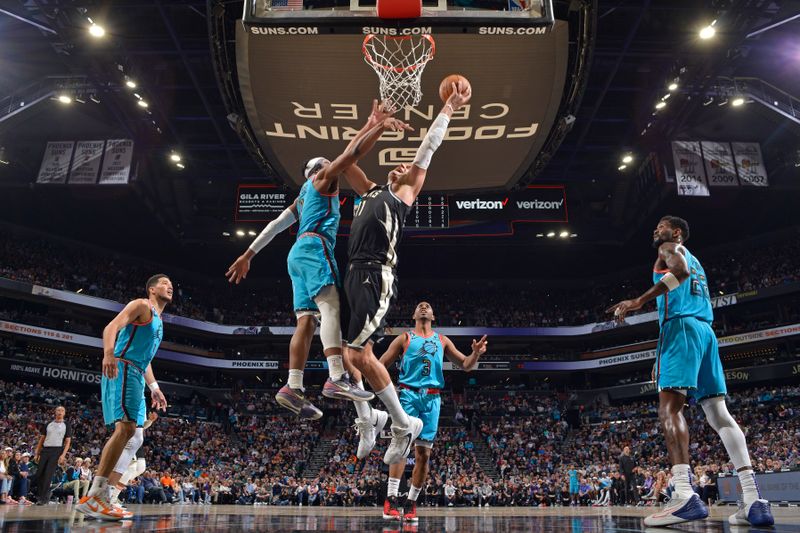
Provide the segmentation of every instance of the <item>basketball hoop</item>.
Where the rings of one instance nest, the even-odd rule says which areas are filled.
[[[398,109],[417,106],[422,98],[421,77],[426,64],[435,56],[435,41],[431,35],[407,36],[388,36],[368,34],[363,41],[362,49],[367,63],[373,68],[380,80],[379,87],[381,101],[389,102]]]

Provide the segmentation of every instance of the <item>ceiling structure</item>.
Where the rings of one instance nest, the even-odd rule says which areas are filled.
[[[0,123],[0,145],[9,164],[0,165],[0,202],[5,219],[53,231],[67,231],[61,221],[72,216],[71,236],[83,239],[109,240],[94,218],[79,213],[99,214],[109,220],[107,231],[120,236],[131,224],[116,220],[123,215],[137,219],[136,224],[171,237],[162,246],[166,252],[227,243],[222,232],[234,233],[233,212],[236,184],[274,182],[251,157],[229,121],[212,64],[209,39],[209,13],[219,2],[196,0],[128,0],[102,1],[19,0],[4,2],[0,11],[0,104],[37,91],[52,76],[81,78],[78,92],[85,103],[66,106],[48,98]],[[636,161],[655,150],[666,160],[671,138],[744,137],[761,142],[776,188],[796,180],[800,127],[754,102],[737,109],[722,104],[720,77],[756,76],[790,93],[800,86],[800,23],[797,19],[749,38],[747,34],[800,13],[800,2],[774,2],[766,0],[637,0],[598,0],[596,12],[598,30],[588,82],[572,128],[554,157],[532,182],[567,184],[572,230],[586,237],[586,243],[620,242],[620,211],[640,208],[627,192],[634,180]],[[127,192],[78,192],[64,188],[32,187],[47,140],[113,138],[120,136],[134,138],[140,157],[137,184]],[[717,38],[707,41],[699,40],[698,29],[716,19]],[[103,40],[88,36],[89,18],[107,28]],[[655,113],[654,105],[662,99],[673,79],[679,84],[663,109]],[[186,168],[179,169],[167,159],[172,150],[180,153]],[[625,171],[618,170],[622,155],[630,152],[636,160]],[[224,2],[229,13],[241,13],[241,2]],[[146,110],[138,105],[135,93],[149,104]],[[125,80],[135,80],[136,89],[126,87]],[[509,239],[510,245],[532,242]],[[682,206],[669,199],[665,205]]]

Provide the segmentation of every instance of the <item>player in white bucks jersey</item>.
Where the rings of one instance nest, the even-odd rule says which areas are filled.
[[[343,171],[345,178],[359,197],[351,227],[349,245],[349,262],[346,270],[344,287],[350,313],[350,319],[346,334],[348,358],[353,365],[360,370],[385,406],[392,419],[392,440],[384,457],[385,464],[394,464],[404,459],[410,451],[410,442],[415,441],[422,429],[423,421],[404,412],[386,369],[374,355],[372,347],[374,340],[382,336],[385,317],[397,295],[396,267],[398,262],[397,246],[401,238],[405,218],[423,187],[432,156],[443,140],[452,114],[467,103],[471,96],[471,89],[452,85],[453,92],[426,134],[417,152],[412,165],[400,165],[390,172],[386,185],[378,185],[369,179],[356,164]],[[367,402],[356,402],[359,421],[372,426],[370,433],[379,431],[387,421],[371,410]]]
[[[415,442],[415,464],[409,485],[410,487],[406,502],[403,506],[402,520],[413,522],[417,521],[416,502],[427,477],[429,459],[438,428],[442,390],[444,386],[443,364],[445,356],[455,366],[468,372],[475,369],[488,344],[485,335],[478,341],[473,339],[471,355],[467,356],[460,352],[449,338],[432,330],[432,322],[436,319],[430,303],[422,301],[416,306],[413,317],[415,324],[413,329],[395,338],[379,361],[389,370],[399,359],[400,367],[398,386],[400,393],[400,401],[406,413],[420,418],[423,422],[423,428]],[[387,496],[383,513],[385,519],[400,519],[401,515],[398,509],[398,491],[401,477],[405,468],[405,459],[390,466]]]

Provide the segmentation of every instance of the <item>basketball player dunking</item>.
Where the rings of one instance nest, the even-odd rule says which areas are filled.
[[[689,224],[679,217],[665,216],[659,222],[653,234],[653,244],[659,251],[653,270],[654,286],[637,298],[620,302],[608,309],[621,321],[629,311],[639,310],[646,302],[656,298],[659,316],[660,334],[653,374],[659,390],[659,416],[671,463],[675,490],[669,503],[664,509],[649,516],[644,521],[646,526],[662,526],[706,518],[709,510],[693,490],[690,479],[689,437],[687,424],[682,412],[689,393],[696,397],[713,429],[718,433],[737,472],[741,484],[743,500],[738,511],[728,519],[732,525],[768,526],[774,523],[769,503],[760,497],[743,432],[727,410],[724,397],[727,392],[716,336],[712,327],[713,315],[706,275],[699,261],[683,244],[689,239]]]
[[[420,302],[414,310],[415,328],[395,338],[379,361],[388,369],[400,358],[400,371],[398,384],[400,402],[405,412],[422,420],[423,428],[415,442],[415,462],[406,503],[403,506],[403,521],[417,521],[416,502],[427,477],[431,452],[438,429],[441,401],[441,391],[444,387],[443,360],[446,356],[454,365],[468,372],[476,368],[480,357],[486,352],[487,342],[485,334],[479,341],[472,340],[472,352],[468,357],[460,352],[449,338],[433,331],[432,323],[435,319],[433,310],[429,302]],[[405,468],[405,459],[390,466],[389,471],[388,489],[383,514],[384,519],[399,520],[401,516],[398,510],[398,494],[400,479]]]
[[[154,376],[151,364],[163,337],[162,313],[167,304],[172,300],[173,288],[170,279],[165,274],[157,274],[148,279],[146,286],[148,298],[131,301],[103,330],[103,346],[104,354],[102,362],[101,395],[105,425],[115,425],[114,432],[105,445],[91,488],[75,509],[94,518],[109,520],[119,520],[133,515],[112,507],[110,501],[110,488],[115,486],[122,474],[113,470],[126,445],[135,434],[137,427],[143,427],[146,415],[145,384],[150,388],[153,407],[163,410],[167,408],[167,402]]]
[[[332,161],[319,157],[308,160],[303,168],[305,181],[296,200],[275,220],[270,222],[245,252],[230,267],[226,274],[230,282],[239,283],[248,273],[252,257],[268,244],[278,234],[299,220],[297,238],[287,258],[288,270],[292,281],[294,310],[297,318],[297,326],[290,343],[290,368],[287,384],[278,391],[275,401],[305,419],[319,419],[323,413],[304,396],[303,374],[318,320],[320,324],[320,336],[329,368],[329,377],[323,388],[323,395],[330,398],[369,401],[375,396],[352,384],[346,372],[342,355],[339,294],[340,278],[334,256],[335,243],[340,220],[339,177],[344,170],[354,164],[370,150],[384,131],[408,129],[408,125],[391,117],[393,110],[386,110],[373,101],[373,110],[367,122],[341,155]],[[354,376],[356,381],[360,381],[360,376]]]
[[[468,102],[471,96],[471,88],[453,85],[451,94],[420,145],[412,165],[400,165],[389,173],[387,184],[380,186],[371,181],[356,164],[345,170],[345,177],[360,199],[355,210],[349,238],[349,259],[344,286],[350,312],[350,318],[347,333],[347,352],[351,363],[360,370],[385,406],[392,419],[392,439],[383,461],[389,465],[399,462],[408,455],[412,444],[423,429],[423,423],[419,418],[407,415],[402,407],[387,370],[374,355],[372,345],[374,341],[382,336],[386,315],[397,294],[396,268],[398,260],[397,246],[401,238],[405,219],[422,188],[432,156],[443,140],[452,114]],[[360,448],[372,448],[369,444],[387,421],[381,411],[372,411],[367,402],[355,402],[359,418]]]

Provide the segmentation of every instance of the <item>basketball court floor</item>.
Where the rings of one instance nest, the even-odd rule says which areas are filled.
[[[726,519],[735,507],[714,507],[708,520],[666,528],[645,528],[642,521],[651,509],[617,507],[613,508],[469,508],[421,508],[418,524],[383,521],[379,508],[304,508],[235,506],[231,505],[209,506],[168,506],[146,505],[129,507],[137,516],[132,520],[115,523],[86,519],[72,507],[54,506],[22,508],[15,506],[0,506],[0,524],[4,533],[100,531],[107,533],[118,531],[204,531],[331,532],[335,531],[364,532],[421,532],[466,533],[545,532],[569,533],[602,532],[606,533],[651,531],[720,532],[770,531],[778,533],[800,532],[800,507],[772,507],[777,525],[765,529],[730,526]]]

